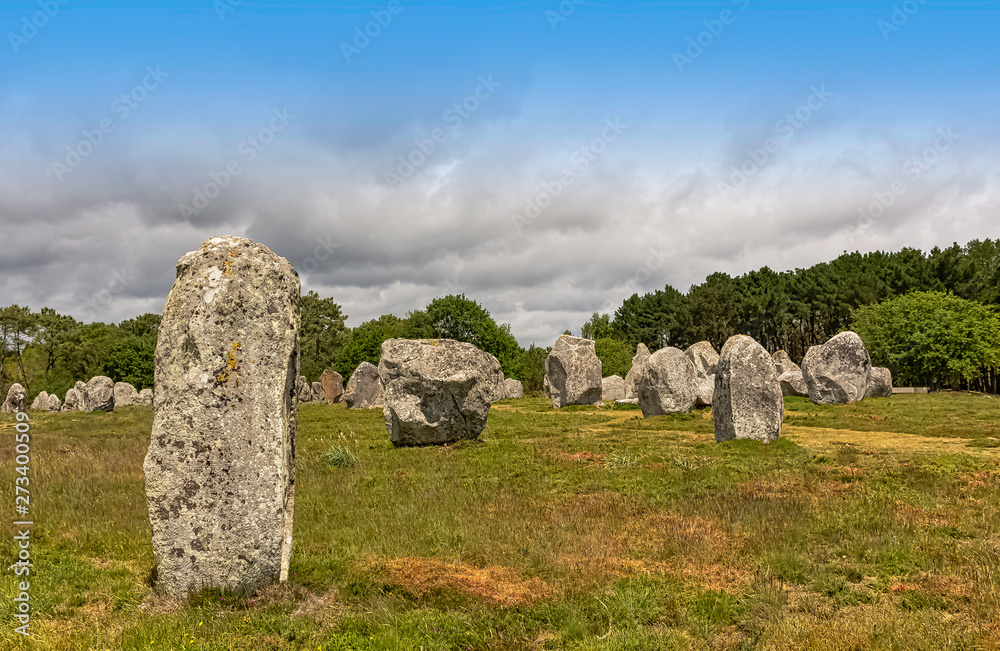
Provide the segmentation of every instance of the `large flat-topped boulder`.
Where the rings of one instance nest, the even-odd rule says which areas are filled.
[[[855,332],[847,331],[834,336],[825,344],[811,347],[807,352],[802,364],[802,370],[810,399],[816,404],[845,404],[862,400],[867,392],[870,380],[871,364],[869,355],[860,337]]]
[[[701,341],[689,347],[685,353],[694,365],[700,377],[704,378],[715,375],[719,356],[710,342],[706,341]]]
[[[737,335],[728,339],[723,348],[718,365],[713,400],[713,416],[715,437],[718,442],[740,439],[750,439],[766,442],[776,439],[780,434],[784,411],[784,402],[774,363],[771,357],[761,345],[749,336]]]
[[[639,384],[638,401],[644,417],[691,411],[696,403],[700,378],[694,365],[685,352],[673,347],[658,349],[645,361]]]
[[[596,354],[595,341],[568,335],[561,335],[545,360],[545,375],[548,381],[553,407],[560,408],[569,405],[591,405],[600,403],[602,398],[602,363]]]
[[[503,383],[500,363],[494,357],[471,344],[447,339],[390,339],[383,342],[378,370],[383,389],[384,417],[391,442],[398,446],[441,444],[477,438],[485,427],[491,403],[502,390]]]
[[[370,409],[383,407],[383,387],[379,378],[378,367],[364,360],[354,371],[348,381],[346,389],[343,395],[343,400],[350,409]]]
[[[651,354],[647,346],[643,343],[639,343],[632,360],[632,364],[625,378],[625,399],[638,399],[638,387],[645,361],[649,358]]]
[[[263,245],[244,238],[215,236],[177,262],[177,277],[168,296],[159,328],[155,357],[154,421],[151,441],[144,468],[159,592],[179,596],[207,587],[248,592],[268,583],[286,579],[291,551],[297,411],[296,381],[299,369],[300,285],[298,275],[288,262]]]

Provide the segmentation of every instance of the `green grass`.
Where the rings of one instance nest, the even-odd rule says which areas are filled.
[[[393,448],[380,411],[349,411],[341,405],[305,404],[300,407],[294,546],[290,582],[251,595],[205,591],[177,605],[151,595],[153,560],[141,471],[153,417],[151,408],[128,408],[109,414],[33,414],[31,498],[34,515],[31,640],[12,633],[15,579],[9,571],[0,576],[0,648],[8,649],[642,649],[995,649],[1000,631],[1000,455],[990,444],[1000,421],[1000,400],[972,394],[931,394],[832,407],[787,399],[788,435],[769,445],[752,441],[714,442],[710,410],[644,419],[637,410],[606,406],[554,410],[546,399],[526,398],[495,405],[481,440],[443,447]],[[0,416],[0,491],[13,504],[13,417]],[[4,568],[14,562],[16,553],[9,524],[0,548]],[[872,446],[872,433],[884,433],[885,446]],[[834,445],[819,434],[835,429]]]

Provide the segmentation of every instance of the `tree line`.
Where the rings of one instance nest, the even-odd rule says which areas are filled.
[[[1000,240],[976,241],[926,253],[909,248],[893,253],[847,253],[830,262],[779,273],[766,267],[735,277],[716,272],[684,293],[672,287],[626,298],[613,315],[596,313],[581,327],[581,336],[595,340],[605,376],[627,374],[637,343],[643,343],[653,351],[668,346],[683,348],[707,339],[718,350],[732,334],[749,334],[772,352],[784,348],[795,361],[800,361],[808,348],[850,328],[861,334],[876,364],[891,367],[897,382],[998,392],[996,368],[1000,366]],[[387,314],[348,329],[342,307],[332,299],[310,292],[302,296],[300,341],[302,374],[313,382],[328,367],[347,378],[363,360],[377,365],[382,342],[390,338],[447,338],[469,342],[497,357],[506,376],[521,380],[528,392],[541,391],[548,347],[520,347],[507,324],[498,324],[481,304],[460,294],[442,297],[402,317]],[[80,322],[46,307],[38,312],[13,304],[0,310],[0,387],[4,394],[12,382],[21,382],[32,397],[43,390],[61,395],[77,381],[102,374],[140,389],[153,387],[153,358],[160,315],[146,314],[114,324]]]

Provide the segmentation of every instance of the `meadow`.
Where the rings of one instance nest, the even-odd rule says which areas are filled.
[[[32,413],[32,513],[31,638],[14,633],[14,530],[8,517],[0,544],[0,648],[57,651],[140,649],[284,650],[759,649],[997,649],[1000,643],[1000,398],[948,392],[868,400],[847,406],[817,406],[802,398],[787,398],[783,433],[776,443],[714,442],[710,410],[644,419],[635,407],[571,407],[556,411],[541,397],[495,403],[480,441],[442,447],[395,449],[388,439],[380,411],[349,411],[342,405],[300,405],[294,545],[290,581],[250,595],[207,590],[179,603],[158,598],[150,588],[154,567],[141,468],[152,424],[152,408],[130,407],[109,413]],[[15,475],[13,416],[0,414],[0,493],[13,512]]]

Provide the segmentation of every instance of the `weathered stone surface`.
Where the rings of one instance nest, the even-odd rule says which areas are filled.
[[[740,439],[752,439],[769,443],[779,437],[784,413],[784,402],[774,363],[771,357],[761,345],[749,336],[737,335],[727,341],[720,356],[715,382],[715,391],[713,399],[713,414],[715,437],[718,442]]]
[[[778,378],[781,388],[783,396],[808,396],[808,388],[801,370],[791,370],[781,374]]]
[[[123,382],[114,383],[114,405],[117,407],[131,406],[136,404],[139,396],[138,391],[131,384]]]
[[[108,377],[104,376],[96,376],[86,383],[83,398],[84,403],[83,410],[87,412],[100,411],[108,412],[113,410],[115,405],[114,382]]]
[[[48,400],[48,393],[43,390],[34,399],[31,404],[30,409],[35,410],[47,410]]]
[[[595,341],[563,334],[555,344],[545,361],[545,374],[549,384],[553,408],[559,408],[569,405],[587,405],[600,403],[602,398],[602,363],[595,353]]]
[[[301,402],[311,402],[313,395],[311,386],[305,376],[298,376],[296,383],[296,389],[297,399]]]
[[[143,406],[152,406],[153,402],[153,393],[152,389],[147,389],[140,391],[138,396],[135,402],[136,405]]]
[[[613,401],[625,398],[625,380],[616,374],[602,379],[602,401]]]
[[[551,397],[551,386],[547,376],[543,376],[543,392],[547,397]]]
[[[639,343],[637,346],[636,352],[632,360],[632,364],[625,378],[625,398],[629,399],[633,398],[638,399],[638,387],[641,376],[644,363],[652,355],[645,344]]]
[[[9,388],[5,400],[0,407],[0,413],[6,413],[13,414],[19,412],[24,412],[27,408],[27,392],[23,386],[18,383],[14,383]]]
[[[504,381],[504,393],[505,399],[516,398],[523,398],[524,394],[522,383],[518,380],[511,378],[506,378]]]
[[[383,388],[379,376],[379,372],[377,367],[366,361],[359,365],[349,379],[343,397],[349,409],[383,408]]]
[[[68,390],[65,396],[65,400],[61,408],[63,412],[83,410],[84,400],[83,393],[77,388],[75,387]]]
[[[492,400],[502,389],[502,376],[500,364],[494,357],[471,344],[447,339],[390,339],[383,342],[378,370],[384,393],[384,418],[391,442],[398,446],[438,444],[477,438],[484,428]]]
[[[157,573],[156,590],[178,596],[206,587],[246,591],[287,577],[292,541],[296,426],[297,422],[296,381],[299,369],[300,282],[289,262],[263,246],[244,238],[214,237],[178,261],[176,279],[165,303],[155,355],[154,419],[150,447],[143,466]]]
[[[312,397],[314,401],[325,401],[325,396],[322,383],[318,381],[311,383]]]
[[[55,394],[49,394],[46,407],[49,412],[60,412],[62,405],[60,398]]]
[[[501,370],[499,379],[494,388],[494,392],[490,397],[490,402],[496,402],[506,398],[506,386],[505,382],[506,378]],[[497,365],[500,362],[493,356],[491,354],[490,357],[497,361]]]
[[[801,373],[801,368],[793,362],[785,350],[779,350],[772,354],[772,359],[776,367],[776,372],[779,377],[789,371],[795,371]]]
[[[323,389],[324,400],[328,403],[336,403],[342,401],[344,391],[343,386],[343,379],[341,375],[331,369],[326,369],[322,374],[320,379]]]
[[[868,388],[871,370],[870,357],[860,337],[855,332],[847,331],[834,336],[825,344],[811,347],[807,352],[802,364],[802,370],[807,386],[810,399],[816,404],[845,404],[862,400]]]
[[[715,373],[702,378],[699,378],[696,390],[696,397],[695,406],[700,407],[711,407],[714,394],[715,380]]]
[[[701,341],[689,347],[685,353],[694,365],[700,377],[705,378],[711,375],[715,375],[717,364],[719,359],[719,355],[709,341]]]
[[[645,361],[639,384],[638,398],[641,411],[645,417],[692,411],[696,401],[699,377],[695,366],[683,351],[673,347],[659,349]]]
[[[872,367],[868,387],[866,391],[865,397],[880,398],[890,398],[893,392],[893,387],[891,371],[887,368],[883,367]]]

